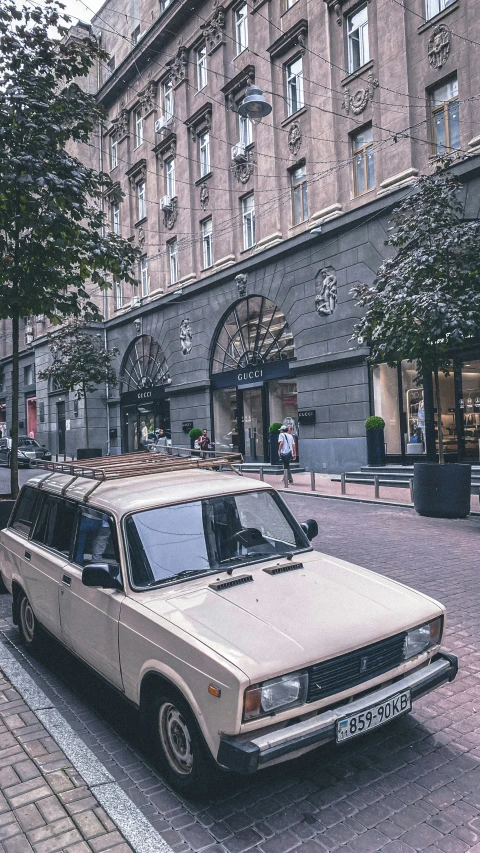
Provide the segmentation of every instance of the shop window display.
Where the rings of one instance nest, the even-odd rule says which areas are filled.
[[[384,434],[387,454],[401,454],[400,430],[398,374],[396,368],[391,368],[385,364],[381,364],[373,369],[373,383],[375,414],[383,418],[385,422]]]
[[[463,415],[465,451],[465,457],[468,459],[478,459],[479,455],[480,429],[480,361],[468,361],[463,364],[462,369],[462,396],[459,401],[459,408]]]

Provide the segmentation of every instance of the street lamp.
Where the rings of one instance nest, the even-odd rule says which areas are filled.
[[[255,85],[247,86],[245,97],[242,103],[238,108],[238,112],[242,117],[251,119],[252,123],[257,124],[265,117],[270,114],[272,110],[272,106],[266,101],[261,88]]]

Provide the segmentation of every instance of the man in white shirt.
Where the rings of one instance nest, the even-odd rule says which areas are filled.
[[[296,456],[295,449],[295,441],[293,435],[289,434],[287,426],[282,425],[279,432],[278,447],[279,456],[284,468],[288,473],[288,482],[293,484],[293,479],[290,470],[290,463],[295,460]]]

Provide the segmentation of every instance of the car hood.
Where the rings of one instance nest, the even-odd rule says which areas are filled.
[[[443,613],[442,606],[430,598],[383,576],[315,551],[296,556],[291,563],[303,563],[301,568],[273,575],[264,570],[277,567],[273,561],[235,570],[230,579],[224,572],[218,577],[223,581],[233,580],[243,575],[252,575],[253,581],[219,591],[210,587],[218,578],[213,575],[194,588],[178,587],[172,594],[151,595],[143,602],[146,607],[169,621],[178,628],[192,635],[240,669],[254,682],[340,655],[408,629]],[[287,567],[290,563],[283,558],[278,564]]]

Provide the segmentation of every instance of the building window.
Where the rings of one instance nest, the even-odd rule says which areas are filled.
[[[358,196],[374,188],[375,184],[373,141],[373,135],[372,128],[368,128],[352,136],[353,172],[354,170],[354,195]]]
[[[303,59],[300,57],[285,66],[287,93],[287,110],[288,116],[292,115],[304,106],[303,79]]]
[[[284,11],[288,11],[298,0],[284,0]]]
[[[35,382],[35,367],[32,363],[24,368],[24,386],[32,386]]]
[[[118,163],[118,141],[114,137],[110,137],[110,169],[112,170],[117,167]]]
[[[440,155],[460,148],[460,130],[458,88],[458,82],[456,78],[435,88],[431,93],[432,127],[432,133],[433,153]]]
[[[174,104],[174,93],[172,83],[170,78],[162,84],[163,99],[163,114],[167,121],[171,120],[173,116]]]
[[[168,250],[170,273],[170,284],[175,284],[178,280],[178,251],[177,238],[175,238],[168,243]]]
[[[140,221],[146,217],[146,186],[145,181],[142,181],[137,184],[138,217]]]
[[[452,4],[455,0],[426,0],[426,19],[428,20],[436,15]]]
[[[115,281],[115,307],[117,311],[123,308],[123,285],[121,281]]]
[[[134,46],[138,43],[140,36],[140,25],[138,25],[134,30],[131,35],[131,39],[132,43]]]
[[[212,231],[212,219],[210,218],[202,222],[202,235],[203,257],[203,268],[206,269],[213,266],[213,254]]]
[[[210,173],[210,145],[209,132],[205,132],[200,135],[199,140],[200,166],[200,178]]]
[[[107,76],[109,76],[114,72],[115,68],[115,56],[112,56],[108,61],[106,66],[107,70]]]
[[[306,166],[302,165],[291,172],[292,202],[292,219],[294,226],[308,219],[308,204],[307,187]]]
[[[176,194],[175,189],[175,161],[173,157],[165,161],[165,175],[166,193],[169,198],[174,198]]]
[[[144,139],[143,132],[143,118],[141,112],[138,110],[134,112],[134,123],[135,143],[135,147],[139,147],[143,143]]]
[[[207,62],[206,45],[204,44],[197,49],[196,54],[197,78],[197,88],[199,91],[206,87],[207,83]]]
[[[368,10],[366,5],[347,17],[348,50],[349,72],[352,73],[369,61],[368,20]]]
[[[149,292],[148,267],[148,260],[146,257],[142,257],[140,261],[140,274],[139,276],[140,280],[141,292],[141,296],[144,297],[148,296]]]
[[[248,117],[244,117],[239,114],[239,142],[247,146],[252,143],[252,122]]]
[[[170,5],[172,1],[173,0],[160,0],[160,12],[163,13]]]
[[[118,235],[121,233],[120,228],[121,228],[120,223],[120,205],[117,201],[112,204],[112,229],[114,233]]]
[[[248,21],[247,17],[248,11],[247,4],[245,3],[235,10],[235,32],[237,55],[244,51],[248,46]]]
[[[256,241],[255,236],[255,218],[254,195],[252,193],[242,199],[242,210],[243,232],[244,249],[249,249],[253,247]]]

